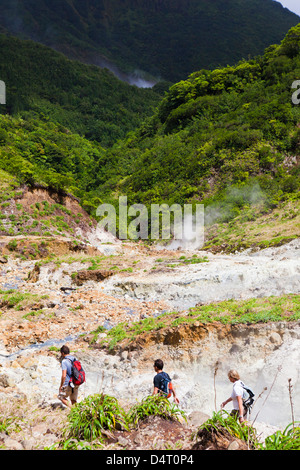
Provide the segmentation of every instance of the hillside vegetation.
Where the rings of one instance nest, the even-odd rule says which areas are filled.
[[[99,194],[115,195],[127,194],[129,202],[156,203],[203,203],[207,208],[208,222],[226,222],[255,206],[260,208],[262,214],[284,202],[299,200],[299,131],[300,108],[292,102],[292,84],[300,75],[300,24],[289,32],[280,45],[270,46],[261,57],[211,71],[203,70],[194,73],[187,79],[174,84],[159,105],[155,114],[137,130],[129,134],[126,140],[107,153],[109,157],[118,163],[119,172],[99,188]],[[248,211],[248,217],[257,217],[259,213],[254,214]]]
[[[51,108],[53,96],[47,103],[50,115],[32,112],[35,106],[42,112],[41,92],[37,98],[27,95],[31,101],[30,111],[1,116],[0,155],[0,168],[15,177],[15,184],[40,184],[69,192],[80,198],[83,205],[93,214],[100,202],[110,202],[117,205],[119,195],[128,195],[128,203],[165,203],[169,204],[202,203],[206,206],[207,225],[230,222],[238,217],[241,223],[255,221],[277,207],[283,212],[287,206],[289,220],[297,215],[299,203],[299,128],[300,108],[292,102],[292,84],[300,75],[300,25],[291,29],[280,45],[270,46],[263,56],[212,71],[202,70],[192,73],[190,77],[171,86],[151,117],[145,118],[140,126],[106,149],[92,137],[75,135],[76,119],[70,129],[61,124],[67,114],[74,115],[77,101],[71,109],[68,103],[72,101],[79,86],[76,81],[70,94],[56,80],[53,90],[67,101]],[[288,238],[298,236],[299,225],[294,224],[293,230],[288,229]],[[212,231],[211,240],[219,235],[219,231]],[[82,66],[69,62],[70,69]],[[119,109],[118,96],[114,96],[114,103]],[[275,230],[272,236],[280,237],[281,233]],[[88,107],[91,119],[95,110]],[[77,123],[85,122],[80,114]],[[50,110],[56,109],[58,120]],[[118,91],[124,85],[118,81]],[[132,87],[124,86],[130,94]],[[96,73],[96,68],[86,68]],[[134,86],[135,93],[141,92]]]
[[[0,175],[3,185],[7,180],[1,197],[4,207],[5,201],[15,196],[16,189],[23,184],[31,186],[40,184],[58,191],[67,190],[72,194],[81,198],[81,204],[87,208],[93,205],[97,206],[101,201],[88,196],[90,189],[97,187],[101,163],[105,157],[105,151],[98,143],[90,141],[76,134],[72,134],[65,128],[55,124],[44,117],[30,118],[24,119],[7,115],[0,115],[0,168],[6,172]],[[6,173],[12,176],[8,187],[9,178]]]
[[[49,120],[66,127],[72,132],[80,134],[90,140],[95,140],[105,147],[110,146],[119,139],[124,138],[127,132],[139,126],[145,117],[151,115],[160,98],[159,94],[151,89],[141,89],[120,81],[109,70],[83,64],[77,61],[71,61],[61,54],[48,47],[29,41],[20,40],[11,36],[0,34],[0,79],[6,83],[7,106],[1,105],[0,113],[21,114],[24,118],[33,117],[44,120]]]
[[[147,72],[156,77],[175,82],[202,68],[212,69],[234,63],[243,58],[263,53],[264,48],[270,44],[279,42],[289,29],[299,23],[299,17],[286,9],[278,2],[271,0],[211,0],[91,0],[87,1],[79,0],[41,0],[37,3],[27,0],[8,2],[0,0],[1,13],[0,28],[21,38],[32,39],[61,51],[69,57],[99,65],[111,62],[127,73],[139,71]]]

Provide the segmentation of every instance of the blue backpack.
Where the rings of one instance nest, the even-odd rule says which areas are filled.
[[[160,376],[160,382],[159,389],[166,395],[168,395],[170,392],[170,384],[171,380],[169,376],[164,372],[163,372],[159,374]]]

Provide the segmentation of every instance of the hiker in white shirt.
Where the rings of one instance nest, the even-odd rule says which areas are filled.
[[[243,386],[238,373],[236,370],[230,370],[228,373],[228,378],[233,384],[233,389],[230,397],[225,401],[221,404],[221,408],[224,408],[226,404],[232,401],[233,405],[233,409],[231,414],[239,417],[239,422],[241,423],[245,421],[245,416],[247,415],[247,411],[244,409],[243,402],[243,397],[244,391]]]

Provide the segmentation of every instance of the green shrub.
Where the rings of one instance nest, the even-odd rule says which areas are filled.
[[[178,420],[180,416],[185,418],[185,414],[184,411],[180,410],[175,404],[171,404],[168,399],[157,394],[158,395],[151,395],[143,399],[142,402],[138,403],[129,410],[128,417],[129,422],[135,425],[144,420],[150,416],[159,416],[167,420]]]
[[[7,246],[10,251],[15,251],[17,247],[17,240],[14,239],[10,241]]]
[[[286,427],[284,431],[278,431],[272,435],[266,438],[264,444],[260,445],[260,450],[300,450],[300,426],[296,427],[291,423]]]
[[[14,423],[15,419],[16,418],[4,418],[4,417],[0,419],[0,432],[9,435],[11,429],[10,429]]]
[[[240,439],[248,443],[251,449],[264,450],[300,450],[300,427],[292,423],[287,426],[284,431],[278,431],[266,438],[264,443],[259,443],[256,434],[255,425],[253,426],[240,424],[237,419],[224,410],[223,410],[213,414],[212,418],[208,420],[198,428],[198,434],[204,429],[210,432],[215,432],[222,434],[226,431],[231,435]]]
[[[229,434],[246,442],[248,442],[251,448],[256,448],[258,445],[255,429],[250,426],[246,425],[240,424],[236,417],[232,416],[225,410],[222,410],[218,412],[214,412],[211,419],[209,419],[198,428],[198,434],[201,430],[205,430],[209,432],[214,433],[224,434],[224,430],[228,432]]]
[[[102,394],[94,394],[96,395],[89,396],[81,402],[72,408],[68,417],[69,421],[69,426],[67,430],[67,437],[87,440],[91,441],[98,438],[101,438],[103,430],[112,430],[117,427],[128,428],[126,420],[126,413],[119,405],[117,399],[108,395]]]

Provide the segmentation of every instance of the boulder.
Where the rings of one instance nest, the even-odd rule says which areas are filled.
[[[75,274],[73,281],[76,285],[81,286],[87,281],[91,281],[98,282],[102,281],[107,278],[115,274],[111,271],[103,270],[82,270]]]
[[[189,424],[193,426],[200,426],[209,419],[210,419],[210,416],[200,411],[194,411],[189,414],[188,419]]]

